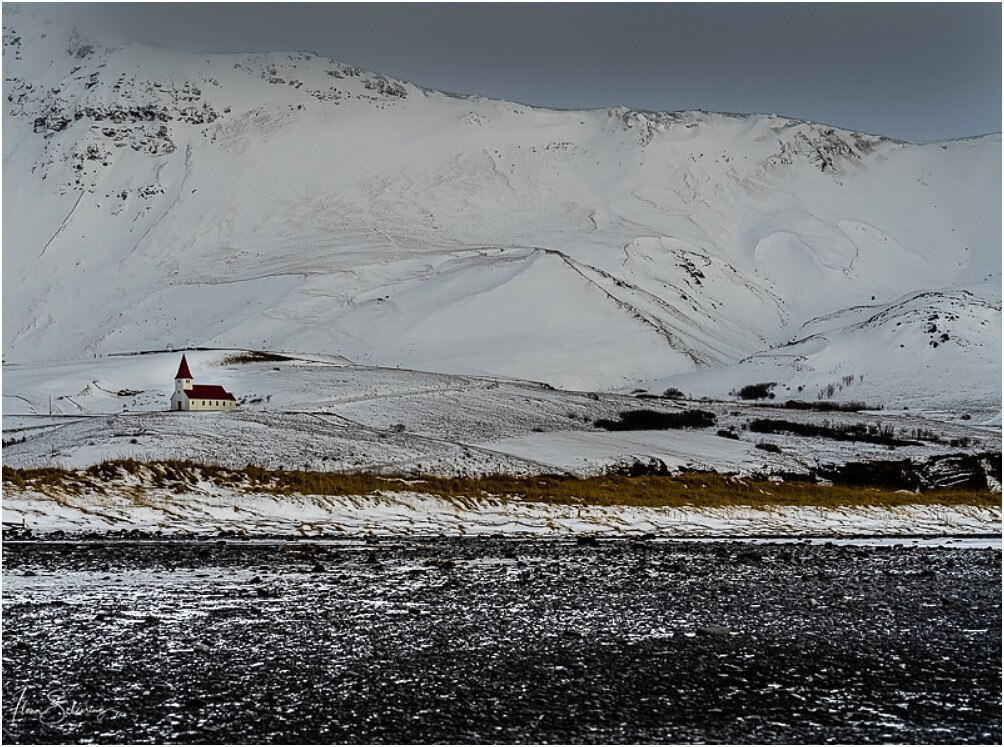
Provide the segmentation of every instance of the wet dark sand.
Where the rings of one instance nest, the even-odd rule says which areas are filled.
[[[448,742],[802,742],[1001,743],[1001,559],[1000,550],[771,544],[605,541],[594,545],[552,540],[430,539],[329,543],[40,541],[5,543],[3,605],[3,738],[5,742]]]

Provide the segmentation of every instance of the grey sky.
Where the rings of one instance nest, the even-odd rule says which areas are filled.
[[[772,112],[915,141],[978,135],[1001,130],[1001,4],[582,4],[348,4],[232,3],[174,4],[78,4],[65,8],[68,15],[105,25],[134,38],[163,45],[211,51],[310,51],[433,88],[563,108],[592,108],[622,105],[651,110],[701,109],[738,112]]]

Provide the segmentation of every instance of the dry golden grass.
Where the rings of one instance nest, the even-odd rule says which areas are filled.
[[[569,505],[676,507],[688,506],[707,507],[746,506],[758,507],[799,506],[839,507],[874,506],[889,507],[912,504],[1001,508],[1001,495],[987,490],[938,490],[915,493],[876,488],[820,484],[798,481],[777,482],[762,478],[742,478],[714,473],[684,473],[668,476],[601,476],[581,479],[566,475],[453,477],[398,478],[366,473],[344,473],[268,470],[251,464],[241,470],[177,460],[142,463],[131,459],[106,462],[79,471],[58,468],[22,469],[3,467],[3,486],[17,491],[34,490],[51,495],[79,494],[87,490],[103,493],[129,475],[145,486],[183,492],[203,481],[245,492],[331,496],[368,496],[408,492],[426,493],[463,504],[478,499],[512,500]]]

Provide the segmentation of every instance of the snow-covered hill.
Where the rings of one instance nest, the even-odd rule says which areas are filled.
[[[532,379],[578,389],[685,388],[689,394],[722,394],[752,381],[773,380],[808,399],[851,376],[857,383],[832,397],[1000,408],[1001,136],[916,145],[770,115],[543,110],[507,102],[442,94],[310,54],[208,55],[149,47],[44,20],[47,8],[4,6],[3,352],[6,363],[90,358],[110,353],[202,345],[342,356],[356,363]]]
[[[917,466],[962,454],[980,459],[999,448],[999,413],[899,409],[823,412],[780,408],[773,404],[695,401],[564,391],[531,382],[348,365],[342,360],[295,359],[247,361],[235,351],[198,351],[187,354],[197,381],[221,384],[238,396],[237,412],[183,413],[166,411],[180,357],[176,352],[121,356],[56,364],[11,364],[4,371],[3,464],[15,468],[57,466],[79,469],[113,459],[131,458],[141,461],[177,459],[242,468],[249,463],[274,468],[421,475],[570,473],[594,475],[637,463],[739,474],[830,472],[844,463],[911,459]],[[677,429],[607,430],[596,421],[620,421],[622,413],[639,410],[676,414],[696,408],[710,416],[702,427]],[[897,442],[758,430],[753,422],[767,419],[897,436]],[[998,477],[986,483],[999,491]]]

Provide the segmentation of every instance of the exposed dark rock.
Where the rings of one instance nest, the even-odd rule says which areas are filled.
[[[381,573],[370,572],[371,545],[338,544],[339,573],[301,574],[314,541],[208,543],[124,538],[76,552],[84,541],[13,542],[4,546],[4,587],[3,732],[4,743],[641,743],[1001,743],[1000,551],[975,549],[868,546],[608,541],[585,547],[563,539],[401,539],[380,542]],[[260,603],[241,582],[254,571],[277,574],[283,593]],[[76,706],[58,725],[36,717],[56,684]],[[406,574],[431,557],[458,560],[451,573]],[[29,569],[45,569],[45,576],[23,586],[13,578]],[[513,554],[530,562],[524,571],[498,560]],[[69,579],[75,579],[71,605],[60,605]],[[113,584],[101,582],[105,566],[115,575]],[[741,562],[745,553],[758,553],[762,562]],[[149,616],[160,618],[157,625],[136,624]]]

